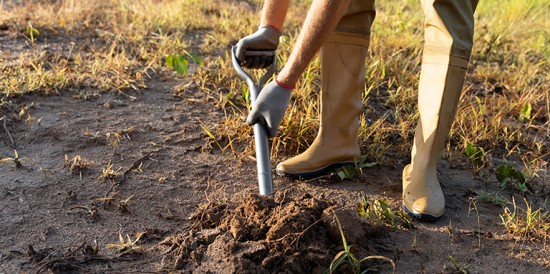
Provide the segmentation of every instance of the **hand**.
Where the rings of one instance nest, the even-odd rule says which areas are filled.
[[[246,51],[273,51],[277,49],[279,42],[280,32],[269,26],[261,26],[256,32],[241,39],[236,45],[235,55],[243,67],[255,69],[258,68],[264,68],[270,66],[273,61],[274,56],[258,55],[260,56],[247,56]]]
[[[265,122],[265,123],[269,137],[276,137],[279,125],[284,116],[288,104],[290,100],[292,90],[281,86],[276,83],[276,81],[272,81],[261,90],[258,97],[252,106],[252,108],[246,120],[247,124],[251,126],[258,122]]]

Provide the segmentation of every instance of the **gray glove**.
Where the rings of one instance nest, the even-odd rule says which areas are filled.
[[[261,26],[256,32],[243,38],[237,43],[235,52],[236,56],[239,61],[241,66],[253,69],[269,67],[273,61],[274,56],[268,56],[264,55],[256,56],[247,56],[246,51],[273,51],[277,49],[281,33],[275,29],[269,26]]]
[[[292,90],[278,85],[275,81],[272,81],[262,89],[252,107],[251,111],[246,120],[247,124],[251,126],[258,122],[264,123],[267,127],[269,137],[276,137],[279,125],[283,118],[288,104],[290,100]]]

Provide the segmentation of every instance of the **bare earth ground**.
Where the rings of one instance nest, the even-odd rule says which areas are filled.
[[[256,196],[257,188],[255,164],[252,160],[241,162],[211,146],[201,124],[214,125],[222,119],[223,113],[212,104],[201,90],[192,84],[176,96],[174,90],[176,83],[151,80],[147,89],[129,94],[107,92],[95,97],[93,89],[85,91],[85,99],[67,91],[53,96],[30,95],[14,99],[5,128],[0,127],[0,157],[13,156],[12,138],[18,152],[22,166],[12,163],[0,164],[0,273],[161,273],[173,271],[204,273],[316,273],[323,272],[343,245],[333,217],[333,210],[337,212],[347,239],[357,256],[382,255],[395,260],[397,273],[452,273],[458,270],[451,262],[450,256],[471,273],[548,273],[550,265],[550,249],[544,244],[513,239],[500,224],[501,207],[478,201],[474,207],[469,198],[475,196],[474,190],[499,191],[494,182],[490,184],[479,179],[470,168],[457,166],[441,160],[439,172],[447,200],[446,216],[440,221],[432,224],[414,222],[415,229],[383,229],[357,219],[353,210],[362,190],[371,199],[386,197],[394,210],[399,210],[401,191],[401,167],[376,166],[365,170],[363,175],[344,181],[330,177],[304,182],[296,182],[280,177],[274,177],[275,198],[271,199]],[[65,155],[70,159],[78,155],[82,157],[81,171],[72,172],[66,165]],[[119,234],[138,241],[119,252]],[[14,119],[25,105],[31,118],[27,121]],[[371,261],[384,273],[391,273],[390,266],[382,261]],[[110,178],[100,178],[109,165],[118,174]],[[282,159],[272,159],[273,164]]]

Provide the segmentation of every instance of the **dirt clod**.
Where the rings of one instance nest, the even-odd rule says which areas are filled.
[[[240,204],[227,207],[219,222],[211,228],[191,231],[192,237],[177,238],[181,247],[173,252],[175,256],[175,266],[180,269],[194,269],[199,272],[203,270],[211,271],[218,269],[235,273],[318,273],[324,271],[336,253],[342,250],[342,240],[338,225],[333,219],[335,210],[331,204],[308,194],[294,199],[285,198],[280,201],[269,197],[251,194],[244,198]],[[350,242],[355,243],[360,254],[372,249],[365,239],[365,227],[369,224],[361,222],[350,211],[338,210],[337,216],[346,221],[345,232],[350,235]],[[201,227],[209,227],[213,224],[210,219],[203,219],[207,223]],[[220,206],[199,210],[204,213],[215,209]],[[195,214],[194,216],[205,216],[205,214]]]

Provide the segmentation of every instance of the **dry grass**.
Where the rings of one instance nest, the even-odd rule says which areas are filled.
[[[550,213],[542,208],[533,208],[533,205],[524,198],[525,208],[518,206],[513,199],[511,203],[511,209],[505,206],[503,214],[500,214],[501,224],[507,229],[509,233],[521,239],[526,239],[542,241],[546,244],[548,239],[550,236]]]

